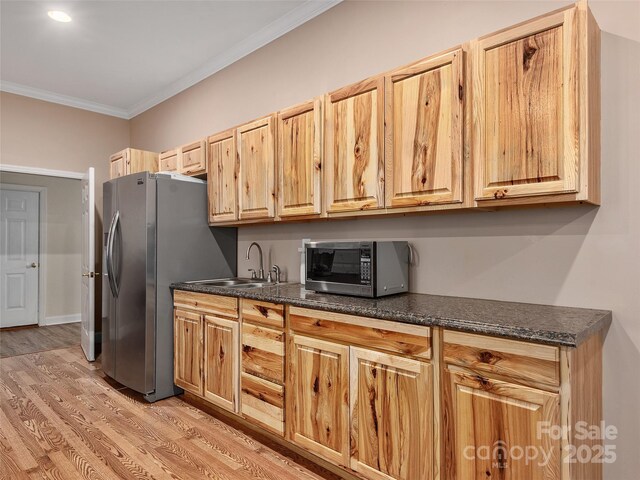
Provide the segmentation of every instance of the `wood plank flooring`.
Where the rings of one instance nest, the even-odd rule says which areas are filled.
[[[8,357],[56,349],[66,348],[80,344],[80,338],[81,324],[79,322],[69,324],[46,326],[40,327],[36,326],[27,328],[5,329],[0,330],[0,358]]]
[[[281,447],[269,447],[237,429],[195,408],[176,397],[149,404],[139,395],[106,379],[98,364],[86,362],[80,346],[6,358],[0,360],[0,479],[212,479],[246,480],[253,479],[278,480],[339,478]]]

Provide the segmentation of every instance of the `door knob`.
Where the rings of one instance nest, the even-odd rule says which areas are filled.
[[[38,264],[36,262],[32,262],[31,264],[26,267],[30,268],[37,268]]]
[[[84,273],[83,272],[82,277],[86,277],[93,278],[97,275],[99,275],[99,273],[89,272],[88,273]]]

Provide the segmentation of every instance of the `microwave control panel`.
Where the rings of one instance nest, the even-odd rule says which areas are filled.
[[[362,248],[360,251],[360,270],[361,284],[370,285],[372,280],[371,263],[371,248]]]

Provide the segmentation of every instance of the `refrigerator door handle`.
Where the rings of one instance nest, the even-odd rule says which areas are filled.
[[[107,242],[106,258],[107,276],[109,281],[109,285],[114,298],[118,298],[118,288],[115,277],[114,273],[113,264],[113,246],[115,234],[116,227],[119,221],[119,211],[116,211],[112,220],[108,235]]]
[[[115,213],[110,223],[107,234],[107,238],[105,248],[105,275],[109,280],[112,276],[111,265],[110,251],[111,241],[113,230],[114,223],[115,219]]]
[[[112,250],[111,257],[112,267],[114,274],[114,284],[116,291],[116,296],[118,296],[120,287],[120,271],[121,263],[119,258],[115,259],[116,264],[118,268],[113,268],[114,262],[113,245],[112,246]],[[116,237],[119,241],[118,244],[120,247],[118,251],[120,256],[120,252],[122,244],[121,236],[122,234],[122,229],[120,219],[120,214],[119,209],[116,213],[115,225],[114,225],[112,245],[116,240]],[[120,238],[116,236],[120,234]]]

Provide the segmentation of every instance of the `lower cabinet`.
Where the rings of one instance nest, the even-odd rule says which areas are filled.
[[[202,324],[203,320],[200,314],[178,309],[175,309],[174,318],[174,384],[185,390],[198,395],[202,395],[203,383],[203,347]]]
[[[267,430],[280,436],[284,436],[284,387],[275,383],[253,375],[242,372],[241,377],[241,411],[243,416]]]
[[[355,347],[350,348],[351,468],[367,478],[408,480],[432,478],[433,472],[433,379],[432,366],[428,363],[412,359]]]
[[[601,398],[602,336],[594,336],[576,349],[537,344],[496,337],[417,326],[395,325],[388,321],[272,304],[258,301],[221,296],[175,292],[174,384],[219,406],[337,466],[354,471],[359,477],[372,480],[575,480],[603,478],[601,463],[571,464],[566,448],[601,448],[599,441],[582,440],[571,433],[563,438],[558,433],[583,421],[596,426],[602,419],[598,404]]]
[[[285,354],[285,334],[282,330],[281,322],[284,314],[282,306],[247,300],[242,300],[242,326],[241,381],[241,412],[244,417],[279,436],[284,436],[285,417],[284,412],[285,391],[284,386]]]
[[[230,411],[237,411],[238,397],[239,325],[237,320],[224,319],[206,315],[204,319],[204,346],[205,350],[204,361],[204,397],[213,403]]]
[[[350,447],[349,449],[349,347],[334,343],[293,334],[290,338],[290,380],[287,407],[287,424],[289,439],[309,451],[333,463],[344,466],[349,466]]]
[[[444,424],[446,428],[444,434],[445,480],[485,479],[520,480],[553,480],[561,478],[561,468],[560,441],[546,434],[548,426],[560,426],[560,395],[467,372],[450,365],[444,373]]]
[[[238,304],[237,299],[212,295],[207,295],[176,291],[174,297],[174,384],[181,388],[229,411],[237,413],[239,404],[239,320],[232,317],[238,313]],[[229,314],[228,319],[222,313]]]

